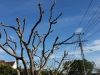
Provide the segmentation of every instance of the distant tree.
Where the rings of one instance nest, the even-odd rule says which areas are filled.
[[[46,69],[41,71],[41,75],[49,75],[49,71]]]
[[[48,36],[53,32],[52,27],[53,25],[57,23],[57,21],[62,14],[61,12],[56,18],[52,19],[53,14],[52,16],[53,9],[55,5],[55,1],[51,7],[50,12],[50,16],[48,21],[49,23],[48,31],[44,34],[43,32],[43,35],[40,35],[38,30],[36,30],[38,25],[39,25],[42,20],[44,12],[42,9],[42,5],[40,2],[38,5],[40,13],[39,19],[38,20],[34,25],[29,33],[29,35],[26,41],[24,38],[25,38],[24,33],[25,35],[26,18],[24,18],[23,23],[24,23],[21,27],[21,22],[19,18],[17,16],[16,20],[18,24],[18,26],[16,27],[9,25],[5,24],[1,22],[0,25],[1,26],[11,29],[15,30],[14,31],[18,36],[19,42],[17,41],[12,40],[12,38],[8,36],[8,33],[6,29],[4,29],[4,30],[6,37],[6,42],[5,42],[1,44],[0,42],[0,47],[6,52],[10,55],[14,57],[15,57],[15,58],[17,62],[17,71],[19,75],[19,65],[18,60],[21,60],[23,64],[25,69],[26,75],[33,75],[35,74],[35,70],[37,70],[37,75],[41,75],[41,72],[47,64],[51,55],[53,54],[55,50],[59,49],[59,46],[68,44],[72,44],[76,42],[68,42],[68,40],[69,40],[75,35],[73,34],[72,36],[61,41],[58,41],[59,37],[57,35],[52,45],[51,49],[47,50],[46,48],[47,40]],[[59,66],[58,66],[57,70],[58,72],[60,67],[62,63],[63,59],[66,58],[67,54],[65,51],[61,61],[59,62]],[[37,50],[39,50],[40,45],[42,46],[41,55],[36,54]],[[17,51],[17,46],[21,46],[19,47],[20,49],[20,54],[21,55],[17,54],[16,49]],[[38,62],[34,59],[35,57],[39,58],[39,61]],[[26,52],[28,57],[23,56],[25,55],[24,53]],[[8,47],[12,50],[10,50],[6,47]],[[28,60],[25,58],[29,58]],[[1,37],[1,32],[0,35]],[[52,41],[51,39],[50,41]],[[21,45],[18,45],[19,44]],[[38,66],[38,69],[37,68]]]
[[[100,68],[96,68],[94,69],[97,74],[100,75]]]
[[[45,69],[46,70],[41,71],[41,75],[65,75],[61,72],[58,72],[57,69],[53,70],[49,70]]]
[[[70,70],[68,74],[69,75],[84,75],[83,61],[83,60],[74,60],[70,66]],[[86,58],[84,61],[85,65],[85,71],[87,75],[91,75],[94,67],[94,62],[87,61]],[[68,63],[67,61],[64,65],[66,66]],[[65,67],[64,67],[65,69],[67,68]]]
[[[0,75],[17,75],[17,73],[16,69],[14,69],[9,65],[0,64]]]
[[[63,67],[62,72],[63,72],[67,75],[68,75],[70,71],[73,66],[71,66],[73,62],[74,61],[65,61],[67,62],[63,63]]]

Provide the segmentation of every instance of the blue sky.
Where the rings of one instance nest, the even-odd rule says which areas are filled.
[[[100,35],[100,31],[98,32],[96,32],[96,31],[100,29],[100,23],[97,24],[97,26],[95,22],[94,24],[93,22],[94,26],[92,30],[87,33],[87,32],[90,29],[88,28],[84,31],[82,31],[84,28],[88,23],[95,12],[99,6],[100,4],[100,0],[93,0],[93,1],[89,9],[80,26],[79,25],[91,1],[92,0],[56,0],[56,4],[53,10],[53,19],[62,12],[63,14],[58,20],[57,24],[55,25],[53,25],[52,29],[55,31],[48,37],[47,42],[46,48],[47,50],[51,48],[53,42],[56,36],[58,36],[60,37],[59,41],[63,40],[69,37],[76,31],[76,33],[85,32],[88,34],[86,34],[83,35],[82,40],[88,40],[88,41],[83,43],[83,48],[85,56],[86,59],[90,61],[94,61],[99,68],[100,64]],[[15,0],[17,1],[11,0],[0,0],[0,22],[11,25],[17,27],[16,18],[17,17],[19,17],[22,22],[25,16],[27,18],[26,25],[26,29],[24,38],[26,41],[32,27],[37,21],[39,17],[39,14],[38,3],[42,3],[42,9],[43,9],[45,13],[44,13],[42,22],[41,22],[37,28],[37,30],[39,30],[40,35],[44,34],[46,32],[49,25],[48,21],[49,18],[50,8],[54,0],[29,0],[31,1],[23,0]],[[51,58],[55,58],[55,57],[59,59],[59,61],[61,57],[63,54],[63,52],[65,49],[68,53],[69,54],[68,59],[81,59],[80,50],[78,44],[77,46],[78,42],[77,44],[64,46],[61,46],[59,50],[55,51],[54,55],[51,56]],[[0,50],[0,60],[10,61],[15,59],[13,58],[6,53],[1,49]],[[13,40],[18,41],[18,37],[17,36],[14,32],[13,30],[10,30],[6,28],[8,32],[8,34]],[[0,31],[1,31],[3,35],[2,34],[2,39],[0,39],[0,43],[4,43],[5,41],[5,36],[3,30],[4,28],[0,26]],[[68,42],[76,41],[78,37],[77,36],[73,36],[75,37]],[[20,53],[20,48],[18,45],[17,52],[19,55]],[[42,46],[40,46],[38,53],[39,55],[41,52]],[[93,19],[97,16],[96,15],[100,12],[100,9],[99,9]],[[90,26],[92,22],[93,21],[91,21]],[[23,22],[20,23],[23,24]],[[94,35],[92,36],[91,36],[92,34]],[[98,17],[100,16],[99,14]],[[98,20],[99,21],[99,17]],[[94,34],[95,33],[95,36]],[[89,37],[90,36],[92,37]],[[90,38],[87,38],[88,37]]]

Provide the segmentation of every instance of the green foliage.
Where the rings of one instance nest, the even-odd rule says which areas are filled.
[[[75,61],[71,64],[70,68],[71,66],[70,73],[69,71],[68,75],[84,75],[83,61],[84,60],[73,60]],[[94,62],[90,62],[85,59],[84,61],[85,65],[85,70],[87,74],[87,75],[91,75],[92,73],[92,71],[94,67]],[[63,65],[65,65],[69,63],[65,62],[67,63]],[[65,68],[65,67],[64,66],[64,68]]]
[[[14,69],[10,66],[2,64],[0,64],[0,75],[17,75],[17,73],[15,69]]]
[[[44,75],[48,75],[49,73],[50,72],[46,69],[40,72],[42,73],[40,74]]]
[[[59,73],[56,69],[54,70],[49,70],[49,71],[46,69],[40,72],[42,73],[40,74],[45,75],[65,75],[63,73]]]

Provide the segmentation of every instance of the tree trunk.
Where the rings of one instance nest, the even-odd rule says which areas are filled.
[[[20,75],[19,66],[19,62],[17,58],[16,57],[16,61],[17,69],[17,75]]]
[[[32,57],[30,59],[30,71],[31,75],[34,75],[34,63]]]
[[[20,72],[17,68],[17,75],[20,75]]]

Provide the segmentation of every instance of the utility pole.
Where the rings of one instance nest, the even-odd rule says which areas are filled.
[[[84,74],[84,75],[88,75],[86,73],[85,67],[85,63],[84,61],[85,59],[83,50],[82,43],[82,42],[86,42],[88,40],[81,40],[81,37],[80,36],[85,34],[81,34],[80,32],[80,34],[76,34],[78,37],[80,50],[81,50],[81,54],[83,62]]]

